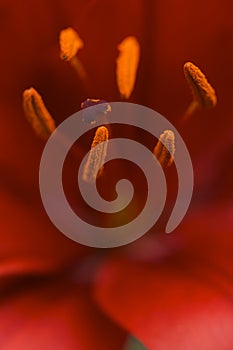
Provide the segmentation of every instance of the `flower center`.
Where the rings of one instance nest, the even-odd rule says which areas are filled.
[[[132,36],[128,36],[118,45],[119,54],[116,60],[116,80],[120,96],[124,100],[128,100],[134,88],[140,56],[140,46],[138,40]],[[217,100],[215,92],[200,69],[191,62],[187,62],[184,66],[184,73],[187,81],[192,90],[193,95],[193,99],[184,114],[182,120],[187,120],[197,109],[207,109],[215,107]],[[35,89],[31,87],[23,92],[23,107],[25,116],[35,132],[39,137],[46,141],[56,128],[55,122],[45,105],[40,95]],[[108,145],[108,141],[111,135],[109,126],[106,118],[106,125],[96,128],[89,155],[83,170],[82,179],[88,183],[93,184],[97,178],[103,176],[104,172],[104,166]],[[81,81],[85,84],[87,83],[87,75],[83,64],[77,56],[80,49],[84,47],[84,42],[73,28],[68,28],[61,31],[59,40],[60,44],[60,55],[61,59],[69,63],[75,71]],[[153,153],[160,163],[163,168],[168,168],[173,162],[175,151],[175,134],[170,130],[164,130],[161,134],[153,149]],[[106,115],[111,112],[111,106],[105,101],[98,99],[90,99],[90,98],[81,103],[81,108],[86,110],[83,118],[83,122],[95,125],[96,121],[96,115],[93,115],[90,106],[98,105],[100,113]]]

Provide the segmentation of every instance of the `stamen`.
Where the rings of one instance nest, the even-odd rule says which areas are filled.
[[[85,69],[82,63],[79,58],[75,56],[69,62],[70,64],[73,68],[77,74],[77,75],[81,81],[87,85],[87,74]]]
[[[43,139],[47,140],[55,129],[56,127],[55,123],[52,117],[45,106],[41,97],[35,89],[31,87],[23,92],[23,107],[25,116],[37,135]]]
[[[172,163],[174,159],[175,149],[175,136],[172,130],[165,130],[160,136],[160,137],[153,151],[154,156],[155,156],[163,167],[169,167]]]
[[[102,126],[97,129],[97,130],[94,137],[89,154],[88,159],[84,167],[83,176],[83,180],[90,183],[94,183],[97,177],[97,173],[99,176],[103,170],[103,165],[106,157],[107,151],[107,142],[104,143],[104,141],[108,141],[109,137],[108,129],[106,127]],[[98,150],[96,147],[97,145],[101,145],[101,146]]]
[[[60,58],[66,61],[70,61],[73,57],[75,57],[79,49],[81,49],[84,45],[82,40],[79,36],[78,33],[72,28],[70,27],[65,29],[60,32],[59,42],[60,42]]]
[[[116,76],[118,88],[122,98],[127,99],[129,98],[133,90],[136,78],[136,76],[140,55],[140,46],[136,38],[132,36],[128,36],[118,46],[119,51],[119,55],[116,61]]]
[[[187,81],[192,91],[193,95],[193,100],[192,102],[186,111],[185,118],[189,117],[197,108],[208,109],[215,107],[217,102],[217,98],[214,90],[207,80],[205,76],[197,66],[190,62],[186,62],[184,66],[184,73]]]
[[[80,79],[85,83],[87,79],[87,75],[83,65],[76,55],[79,50],[79,49],[83,48],[84,44],[82,40],[79,36],[78,34],[73,28],[69,27],[61,31],[60,34],[59,40],[60,44],[60,55],[61,59],[65,61],[69,61],[70,65],[73,67],[77,74]]]

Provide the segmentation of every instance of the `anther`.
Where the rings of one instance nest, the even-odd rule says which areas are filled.
[[[97,130],[94,137],[86,164],[85,163],[83,174],[83,180],[90,183],[94,183],[97,177],[97,175],[100,175],[103,168],[103,164],[104,164],[107,152],[107,142],[103,141],[108,141],[109,137],[109,133],[107,128],[103,126],[102,126],[97,129]],[[100,144],[100,147],[95,147]]]
[[[207,79],[200,69],[191,62],[187,62],[184,66],[184,71],[185,77],[192,91],[193,96],[193,100],[187,110],[185,114],[186,118],[192,114],[195,110],[199,108],[204,109],[209,109],[215,107],[217,102],[217,98],[215,92],[213,88],[207,80]]]
[[[127,99],[129,98],[133,90],[135,84],[136,76],[140,55],[140,46],[136,38],[132,36],[128,36],[118,45],[119,54],[116,61],[116,76],[118,88],[122,98]]]
[[[160,163],[164,168],[169,167],[172,163],[174,159],[175,149],[175,136],[172,130],[165,130],[160,136],[158,141],[155,147],[154,148],[153,153]]]
[[[44,102],[39,94],[35,89],[31,87],[23,92],[23,107],[25,116],[37,135],[43,139],[47,140],[55,129],[56,128],[55,123],[52,117],[45,106]]]
[[[80,79],[84,82],[85,82],[87,78],[85,70],[82,63],[81,62],[76,55],[78,51],[82,48],[83,48],[84,44],[82,40],[74,29],[70,27],[68,27],[60,32],[59,40],[60,46],[60,55],[61,59],[65,61],[69,61],[70,65],[73,67]]]
[[[70,27],[65,29],[60,32],[59,40],[60,46],[60,58],[66,61],[70,61],[73,57],[75,57],[79,49],[81,49],[84,45],[82,40],[79,36],[78,33],[72,28]]]

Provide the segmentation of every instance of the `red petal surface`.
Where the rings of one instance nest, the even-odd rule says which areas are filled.
[[[173,255],[157,263],[146,263],[114,259],[106,263],[101,270],[98,276],[95,294],[97,301],[105,311],[109,315],[142,341],[151,350],[166,350],[171,349],[194,350],[198,349],[215,350],[221,349],[226,350],[231,350],[233,345],[232,323],[233,319],[233,267],[232,254],[233,232],[232,204],[228,207],[221,207],[197,214],[188,220],[174,235],[182,236],[185,244],[181,250]]]
[[[0,312],[1,325],[0,326],[0,340],[1,348],[5,350],[23,350],[27,349],[34,350],[49,350],[53,349],[62,350],[110,350],[117,350],[121,349],[124,338],[124,332],[112,324],[96,307],[90,299],[86,290],[79,289],[74,285],[66,281],[47,283],[42,285],[39,283],[29,287],[27,291],[19,291],[17,295],[13,294],[2,300],[3,304],[1,305]]]
[[[22,193],[22,198],[17,197],[17,191],[13,194],[4,189],[1,193],[0,203],[1,211],[1,226],[0,265],[0,271],[4,270],[6,275],[8,270],[7,265],[11,266],[9,272],[12,275],[12,265],[16,271],[20,272],[33,272],[33,265],[36,272],[49,270],[57,268],[62,265],[70,263],[76,259],[91,251],[86,247],[82,246],[70,240],[56,230],[50,222],[45,213],[42,206],[35,202],[35,197],[31,199],[29,193]],[[17,268],[17,260],[19,264]]]

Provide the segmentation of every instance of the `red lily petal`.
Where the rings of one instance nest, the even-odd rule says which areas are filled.
[[[219,349],[228,350],[232,349],[233,341],[232,325],[233,319],[233,308],[232,304],[233,290],[232,232],[233,218],[229,214],[232,210],[232,206],[219,209],[217,213],[213,210],[195,217],[196,225],[191,220],[189,227],[183,228],[183,236],[187,236],[186,245],[172,256],[154,264],[142,263],[143,262],[113,260],[108,262],[100,271],[97,280],[95,296],[102,309],[145,344],[151,350],[185,349],[193,350],[200,349],[215,350]]]
[[[54,227],[47,217],[43,209],[42,205],[35,204],[34,199],[32,202],[26,198],[18,200],[16,195],[9,194],[4,188],[1,193],[0,203],[1,211],[1,225],[0,266],[0,270],[6,275],[7,273],[12,274],[32,272],[38,273],[39,271],[43,272],[59,268],[64,264],[66,265],[79,258],[91,251],[91,250],[72,241],[67,238],[58,231]]]
[[[2,321],[0,329],[0,339],[1,347],[5,350],[22,350],[26,349],[35,350],[49,350],[53,349],[62,350],[94,350],[119,350],[124,340],[124,333],[101,313],[92,302],[87,291],[78,288],[67,281],[50,283],[43,286],[39,284],[34,286],[29,287],[27,291],[19,291],[16,297],[14,294],[7,297],[0,309],[0,317]]]
[[[60,265],[66,261],[67,264],[80,256],[82,256],[91,250],[86,247],[82,246],[70,240],[56,230],[45,214],[42,205],[40,209],[33,201],[33,205],[28,204],[22,203],[7,193],[1,193],[1,202],[0,200],[2,220],[1,221],[1,238],[0,255],[1,259],[11,259],[15,260],[31,261],[35,263],[43,269],[44,269],[47,263],[47,269],[50,269]]]
[[[10,261],[14,264],[15,271],[14,274],[32,272],[34,268],[35,273],[42,272],[57,268],[63,264],[67,264],[82,256],[91,250],[86,247],[82,246],[66,237],[57,230],[50,221],[43,207],[39,191],[39,166],[43,143],[37,140],[26,123],[24,125],[24,119],[21,120],[15,110],[11,106],[5,107],[1,106],[1,113],[3,116],[2,124],[4,131],[1,136],[0,143],[0,148],[5,151],[0,154],[0,170],[1,174],[0,183],[0,191],[1,225],[0,236],[1,240],[0,251],[0,267],[6,276],[7,269],[12,276],[12,267],[8,270],[8,266],[12,266]],[[16,267],[16,261],[18,262],[19,268]],[[22,263],[24,267],[24,271],[22,271]],[[7,259],[6,263],[2,260]]]

